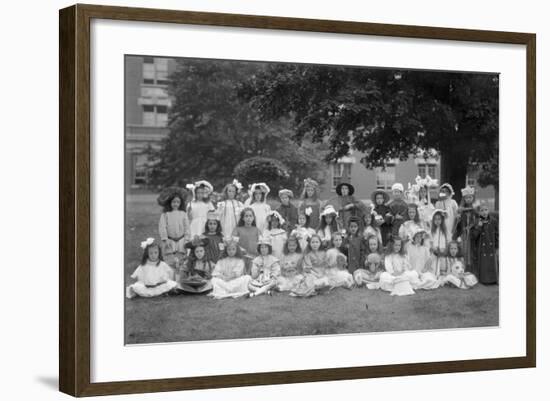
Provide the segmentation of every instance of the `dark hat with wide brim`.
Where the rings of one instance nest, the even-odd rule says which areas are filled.
[[[340,183],[336,188],[335,190],[338,195],[341,196],[341,190],[343,186],[347,186],[349,189],[349,195],[353,195],[355,190],[353,186],[351,184],[347,183]]]
[[[181,198],[184,205],[189,195],[188,191],[184,188],[173,186],[169,187],[163,189],[157,198],[157,203],[161,206],[166,206],[167,202],[171,201],[175,197],[177,196]]]
[[[385,191],[380,189],[375,191],[371,194],[371,200],[376,207],[376,197],[378,194],[382,194],[384,198],[384,203],[386,203],[388,202],[390,198],[388,193]]]

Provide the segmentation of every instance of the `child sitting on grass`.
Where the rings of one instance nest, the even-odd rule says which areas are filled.
[[[358,269],[353,273],[355,283],[359,286],[365,285],[369,289],[375,289],[379,288],[379,283],[380,277],[384,271],[382,252],[382,244],[376,235],[369,235],[366,240],[367,247],[364,268]]]
[[[293,288],[303,279],[303,275],[301,274],[302,268],[302,261],[303,257],[301,247],[298,238],[292,235],[288,239],[285,245],[282,259],[280,260],[281,274],[277,280],[277,290],[282,291],[289,291]]]
[[[137,280],[137,281],[126,288],[126,294],[127,298],[133,298],[137,296],[144,297],[153,297],[168,293],[177,287],[178,283],[174,279],[174,271],[163,261],[161,249],[152,237],[141,243],[143,253],[141,263],[130,277]]]
[[[212,273],[212,277],[211,281],[213,289],[208,295],[216,299],[230,298],[236,298],[249,294],[248,286],[251,279],[250,275],[247,275],[245,271],[245,262],[238,244],[238,238],[231,238],[225,241],[225,248],[220,259],[216,264]]]
[[[258,255],[252,262],[251,275],[252,279],[249,283],[249,297],[257,296],[266,293],[271,296],[271,290],[275,288],[279,276],[281,271],[279,261],[272,253],[272,248],[271,239],[268,237],[261,237],[257,246]]]

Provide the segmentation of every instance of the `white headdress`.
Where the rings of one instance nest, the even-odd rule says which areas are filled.
[[[154,243],[155,239],[150,237],[143,241],[141,242],[140,246],[143,250],[144,249],[148,246]]]

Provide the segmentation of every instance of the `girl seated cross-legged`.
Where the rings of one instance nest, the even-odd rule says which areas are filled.
[[[272,253],[273,251],[271,238],[266,236],[259,239],[257,247],[258,256],[252,260],[251,275],[252,279],[249,283],[248,289],[250,290],[249,297],[257,296],[266,293],[271,296],[271,290],[276,287],[281,271],[279,261]]]
[[[247,275],[245,269],[245,262],[242,256],[242,252],[238,244],[238,238],[233,237],[225,241],[225,247],[220,259],[216,264],[212,273],[212,277],[211,281],[213,289],[208,295],[216,299],[230,298],[236,298],[249,294],[248,286],[251,279],[250,275]]]
[[[174,278],[174,272],[171,267],[163,261],[161,248],[154,238],[149,238],[140,244],[143,252],[141,263],[130,277],[137,280],[137,281],[126,288],[126,294],[127,298],[133,298],[137,296],[144,297],[153,297],[168,293],[175,289],[178,285]]]

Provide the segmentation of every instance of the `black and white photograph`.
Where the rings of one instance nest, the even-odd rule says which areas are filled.
[[[499,326],[499,73],[482,71],[450,71],[174,57],[154,55],[126,55],[124,62],[125,92],[125,206],[124,248],[125,344],[139,344],[256,338],[472,328]]]

